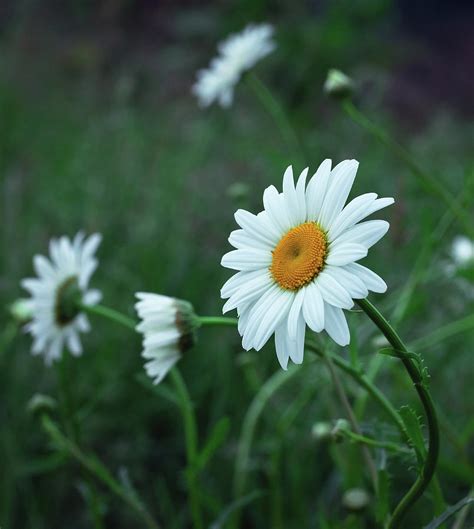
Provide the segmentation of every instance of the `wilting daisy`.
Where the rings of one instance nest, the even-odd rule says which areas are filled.
[[[148,375],[154,380],[157,385],[180,359],[183,353],[192,347],[195,342],[195,329],[199,325],[192,306],[189,302],[161,295],[150,293],[136,293],[138,300],[135,307],[141,321],[137,327],[137,331],[143,334],[143,349],[142,356],[147,360],[145,367]]]
[[[387,288],[385,283],[377,274],[356,262],[367,255],[368,249],[386,233],[389,227],[388,222],[381,220],[360,221],[376,211],[393,203],[393,198],[377,198],[376,193],[368,193],[355,198],[344,207],[356,176],[358,162],[354,160],[343,161],[331,170],[331,160],[324,160],[306,187],[307,169],[302,172],[295,187],[291,165],[284,173],[282,194],[273,186],[266,188],[263,197],[264,210],[257,215],[239,209],[234,216],[241,229],[232,232],[228,240],[236,249],[223,256],[222,266],[239,271],[226,282],[221,291],[222,298],[229,298],[223,309],[223,313],[236,308],[239,316],[239,328],[244,349],[260,350],[274,333],[277,356],[282,367],[286,369],[289,358],[296,363],[302,363],[306,325],[315,332],[325,330],[336,343],[347,346],[350,339],[348,326],[343,311],[353,306],[353,299],[365,298],[369,291],[384,292]]]
[[[81,354],[82,348],[79,333],[88,331],[90,327],[87,317],[80,310],[80,305],[94,305],[100,301],[101,293],[97,290],[88,290],[89,281],[98,264],[94,255],[102,237],[96,233],[85,239],[83,233],[78,233],[72,241],[66,236],[51,240],[49,247],[50,259],[40,255],[34,257],[34,267],[38,277],[23,280],[22,285],[31,295],[28,301],[32,319],[24,328],[33,336],[32,354],[43,354],[47,364],[61,357],[65,345],[75,357]]]
[[[206,69],[198,71],[197,80],[192,89],[201,106],[206,107],[216,101],[223,107],[228,107],[232,104],[234,88],[243,73],[251,68],[260,60],[272,52],[275,48],[275,44],[272,39],[274,29],[268,23],[259,25],[248,25],[242,32],[232,35],[218,45],[219,55],[211,61],[210,66]]]

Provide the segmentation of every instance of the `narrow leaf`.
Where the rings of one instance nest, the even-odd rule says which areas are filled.
[[[442,514],[433,520],[427,525],[422,529],[436,529],[439,527],[447,520],[465,506],[469,504],[474,502],[474,497],[468,497],[464,498],[454,505],[445,510]]]

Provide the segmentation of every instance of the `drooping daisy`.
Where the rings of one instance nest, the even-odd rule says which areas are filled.
[[[273,27],[267,23],[259,25],[248,25],[242,32],[232,35],[218,45],[219,55],[211,61],[210,66],[206,69],[198,71],[196,83],[192,86],[192,91],[197,98],[200,105],[206,107],[217,101],[221,107],[228,107],[232,104],[234,88],[243,73],[251,68],[260,60],[272,52],[275,48],[275,44],[272,39],[273,33]]]
[[[227,299],[222,312],[238,309],[239,328],[244,349],[260,350],[274,333],[277,356],[282,367],[286,370],[289,358],[295,363],[302,363],[306,325],[315,332],[325,330],[338,345],[347,345],[350,340],[349,331],[343,309],[351,309],[354,299],[366,298],[368,291],[384,292],[387,288],[385,283],[377,274],[356,262],[367,255],[368,249],[388,231],[389,223],[382,220],[361,221],[371,214],[393,203],[393,198],[377,198],[376,193],[368,193],[355,198],[344,207],[356,176],[358,161],[344,160],[331,170],[331,160],[324,160],[306,187],[307,169],[302,172],[295,187],[292,168],[288,166],[283,179],[283,192],[279,193],[274,186],[267,187],[263,196],[264,210],[257,215],[239,209],[234,216],[241,229],[232,232],[228,240],[236,249],[223,256],[222,266],[239,271],[226,282],[221,291],[222,298]]]
[[[101,240],[101,236],[97,233],[85,239],[84,234],[79,232],[72,241],[66,236],[50,241],[49,249],[50,259],[38,254],[34,258],[34,267],[38,277],[23,280],[22,285],[31,295],[28,302],[33,319],[24,327],[33,337],[32,353],[35,355],[42,354],[48,365],[61,357],[65,345],[73,355],[80,356],[82,349],[79,333],[88,331],[91,327],[87,318],[80,310],[80,305],[94,305],[100,301],[101,293],[97,290],[88,290],[89,281],[98,264],[94,254]]]
[[[135,307],[141,321],[136,328],[138,332],[143,333],[143,349],[142,356],[147,360],[145,367],[148,375],[154,379],[154,383],[158,384],[181,358],[183,353],[190,349],[195,344],[195,330],[199,324],[191,304],[186,301],[151,293],[137,293],[136,296],[139,300]]]

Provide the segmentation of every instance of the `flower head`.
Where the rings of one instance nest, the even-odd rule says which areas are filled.
[[[32,319],[24,328],[33,336],[32,354],[43,354],[47,365],[60,358],[64,347],[68,348],[73,355],[79,356],[82,351],[79,333],[88,331],[90,327],[87,317],[80,310],[80,305],[94,305],[100,301],[101,293],[97,290],[88,290],[89,281],[98,264],[94,254],[101,240],[101,236],[97,233],[85,239],[81,232],[72,240],[65,236],[50,241],[49,249],[50,259],[40,255],[34,257],[34,267],[38,277],[23,280],[22,285],[31,295],[28,301]]]
[[[137,327],[137,331],[143,334],[143,349],[142,356],[147,360],[145,367],[148,375],[154,380],[157,385],[180,359],[183,353],[192,347],[195,342],[195,330],[198,325],[197,318],[194,313],[192,306],[189,302],[161,295],[150,293],[136,293],[138,300],[135,307],[141,321]]]
[[[272,39],[274,29],[268,23],[259,25],[248,25],[242,32],[232,35],[218,45],[219,55],[211,61],[210,66],[206,69],[198,71],[196,82],[193,86],[192,91],[197,98],[201,106],[206,107],[216,101],[223,107],[228,107],[232,104],[234,88],[243,73],[251,68],[260,60],[272,52],[275,48],[275,44]]]
[[[393,203],[393,198],[377,198],[376,193],[368,193],[355,198],[344,207],[356,175],[358,164],[355,160],[345,160],[331,170],[331,161],[325,159],[306,186],[308,169],[303,170],[295,187],[291,165],[284,173],[282,194],[273,185],[266,189],[263,196],[264,210],[257,215],[239,209],[234,216],[241,229],[232,232],[228,240],[236,249],[223,256],[222,266],[239,271],[226,282],[221,291],[222,298],[227,299],[222,312],[237,309],[239,317],[239,328],[244,349],[261,349],[274,333],[277,356],[282,367],[286,370],[289,358],[296,363],[302,363],[306,325],[316,332],[326,331],[338,345],[347,345],[350,340],[349,331],[343,310],[353,307],[353,299],[365,298],[369,291],[384,292],[387,288],[385,283],[377,274],[357,263],[388,230],[388,222],[381,220],[361,221],[371,214]]]

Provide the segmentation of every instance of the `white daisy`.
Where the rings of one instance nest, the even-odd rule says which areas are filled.
[[[275,48],[275,44],[272,39],[273,33],[273,27],[267,23],[259,25],[248,25],[242,32],[232,35],[218,45],[219,55],[211,61],[210,66],[206,69],[198,71],[197,80],[192,89],[201,106],[207,107],[217,100],[222,107],[228,107],[232,104],[234,88],[243,73],[251,68],[260,60],[272,52]]]
[[[199,325],[192,306],[189,302],[161,295],[150,293],[137,293],[136,297],[140,300],[136,303],[135,307],[141,321],[136,328],[138,332],[143,333],[143,350],[142,355],[147,361],[145,368],[149,376],[154,379],[154,383],[158,384],[180,359],[183,353],[192,347],[195,342],[195,329]]]
[[[97,266],[98,262],[94,255],[102,237],[97,233],[84,240],[84,234],[79,232],[72,241],[66,236],[50,241],[49,249],[50,259],[40,255],[34,257],[34,267],[38,277],[23,280],[22,285],[31,295],[28,302],[32,315],[32,321],[25,326],[25,330],[33,336],[32,354],[42,354],[48,365],[61,357],[65,345],[73,355],[79,356],[82,351],[79,333],[88,331],[90,327],[87,317],[80,311],[79,304],[94,305],[100,301],[101,293],[97,290],[88,290],[88,283]]]
[[[393,203],[393,198],[377,198],[376,193],[368,193],[355,198],[344,207],[356,176],[358,161],[344,160],[331,170],[331,160],[324,160],[306,187],[307,169],[302,172],[295,187],[291,165],[284,173],[282,194],[273,185],[266,189],[263,196],[264,211],[256,215],[241,209],[236,212],[235,219],[241,228],[231,233],[229,241],[236,249],[223,256],[222,266],[239,271],[226,282],[221,291],[222,298],[227,299],[222,312],[237,309],[243,348],[260,350],[274,333],[277,356],[282,367],[286,370],[289,358],[296,363],[302,363],[306,325],[315,332],[325,330],[338,345],[347,345],[350,340],[349,331],[343,310],[353,307],[353,299],[366,298],[368,291],[383,292],[387,289],[385,282],[375,273],[356,262],[366,256],[369,248],[387,232],[389,224],[381,219],[359,222],[372,213]]]
[[[453,241],[451,249],[451,256],[457,268],[461,268],[471,263],[474,263],[474,242],[468,238],[464,236],[457,236]]]

